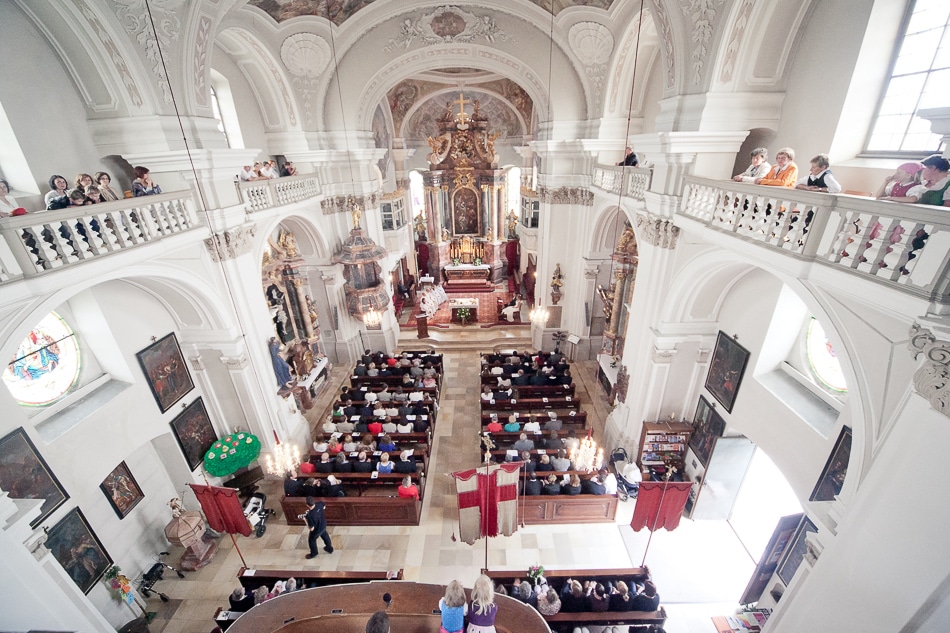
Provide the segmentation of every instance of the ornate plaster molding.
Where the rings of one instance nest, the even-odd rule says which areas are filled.
[[[171,90],[165,74],[159,48],[161,46],[166,55],[170,55],[177,47],[171,43],[178,40],[181,24],[178,15],[182,13],[183,0],[153,0],[146,7],[146,0],[113,0],[116,16],[129,35],[133,36],[143,49],[148,60],[156,83],[161,90],[164,103],[169,105],[172,101]],[[153,35],[152,26],[153,22],[155,30]]]
[[[595,103],[599,106],[602,101],[608,70],[608,64],[614,48],[614,37],[606,26],[596,22],[578,22],[569,29],[568,38],[571,48],[583,65],[592,87]]]
[[[408,49],[415,41],[424,46],[431,46],[444,44],[471,43],[481,40],[491,44],[497,41],[514,41],[514,38],[500,29],[491,15],[477,15],[466,11],[458,7],[446,5],[439,8],[416,19],[406,18],[403,23],[397,36],[389,40],[389,45],[382,50],[389,52],[397,48]]]
[[[324,215],[329,215],[351,211],[350,205],[353,201],[360,206],[364,210],[370,207],[374,207],[378,204],[379,197],[379,193],[372,193],[367,196],[363,195],[357,196],[337,196],[329,197],[321,201],[321,207]]]
[[[933,408],[945,416],[950,417],[950,341],[937,339],[931,331],[922,327],[918,324],[913,324],[910,329],[910,338],[908,347],[916,360],[922,353],[925,357],[924,363],[916,371],[913,378],[916,391],[922,396],[928,400]]]
[[[734,23],[732,31],[729,37],[724,62],[723,62],[719,79],[721,83],[726,84],[732,80],[738,63],[739,52],[744,35],[749,23],[750,14],[754,5],[754,0],[744,0]]]
[[[694,45],[692,53],[692,66],[693,72],[692,83],[697,86],[701,84],[704,63],[709,53],[708,46],[716,28],[716,22],[723,0],[688,0],[682,7],[685,16],[691,20],[691,40]]]
[[[651,358],[654,363],[659,364],[668,364],[672,363],[673,357],[677,354],[678,350],[674,349],[663,349],[653,346],[651,353]]]
[[[143,98],[135,79],[111,35],[96,15],[83,0],[73,0],[90,27],[99,39],[105,53],[110,59],[124,86],[132,104],[138,107],[143,106]]]
[[[212,19],[204,14],[199,20],[196,31],[193,64],[195,99],[197,104],[207,108],[210,91],[207,84],[207,66],[212,38]]]
[[[203,371],[205,368],[203,360],[201,356],[189,356],[187,359],[191,367],[195,371]]]
[[[306,125],[310,126],[313,122],[313,102],[317,94],[319,83],[319,78],[330,64],[332,55],[329,43],[323,38],[312,33],[297,33],[285,39],[280,50],[280,56],[284,65],[293,76],[291,82],[293,87],[303,98],[303,107]]]
[[[645,242],[657,247],[671,250],[675,248],[680,229],[672,221],[648,214],[644,213],[639,213],[636,218],[637,227],[641,229],[641,233]]]
[[[234,259],[250,252],[256,230],[256,225],[245,225],[220,233],[216,233],[211,237],[204,240],[205,245],[213,261],[217,262]]]
[[[625,403],[629,385],[630,376],[625,365],[622,364],[618,372],[617,381],[614,391],[615,391],[616,400],[621,403]]]
[[[574,204],[588,206],[593,206],[593,194],[589,189],[576,187],[564,187],[553,189],[543,187],[539,187],[537,193],[539,200],[544,203],[553,204]]]
[[[249,367],[249,357],[245,354],[242,353],[234,356],[221,355],[219,358],[220,362],[230,371],[238,371]]]
[[[661,42],[664,48],[666,69],[666,90],[673,90],[675,83],[675,56],[674,35],[669,16],[662,0],[655,0],[651,3],[656,20]]]

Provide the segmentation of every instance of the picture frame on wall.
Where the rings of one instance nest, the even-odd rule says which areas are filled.
[[[69,496],[38,451],[23,428],[20,427],[0,439],[0,488],[9,494],[10,498],[27,499],[44,499],[39,516],[30,522],[31,528],[39,525],[67,500]]]
[[[213,443],[218,439],[202,399],[200,396],[170,423],[172,430],[185,458],[190,470],[194,470],[202,463],[204,455]]]
[[[136,354],[152,393],[162,413],[167,411],[193,389],[194,385],[178,343],[176,335],[173,331]]]
[[[45,545],[59,562],[70,577],[84,593],[88,593],[111,565],[113,561],[92,529],[79,507],[71,509],[64,518],[50,529]]]
[[[133,508],[144,498],[144,494],[124,460],[114,468],[100,484],[100,488],[106,496],[120,520],[126,517]]]
[[[788,586],[802,562],[807,549],[805,539],[808,532],[817,532],[817,527],[807,516],[803,516],[789,545],[785,551],[784,557],[778,567],[777,574],[784,584]]]
[[[809,499],[811,501],[832,501],[841,491],[847,474],[852,443],[852,433],[851,428],[844,426],[841,430],[817,483]]]
[[[731,413],[751,353],[723,331],[719,331],[705,383],[706,388],[727,411]]]
[[[701,395],[693,421],[694,431],[690,437],[688,445],[705,469],[707,467],[718,437],[721,437],[725,429],[725,422],[705,397]]]
[[[798,513],[780,518],[773,533],[739,602],[741,604],[749,604],[758,601],[765,590],[776,569],[779,562],[788,547],[805,513]]]

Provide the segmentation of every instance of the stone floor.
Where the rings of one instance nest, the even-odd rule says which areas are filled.
[[[155,587],[182,603],[172,613],[156,619],[150,628],[153,633],[204,632],[213,629],[212,616],[218,606],[225,606],[240,567],[341,570],[386,570],[403,568],[406,579],[443,584],[456,578],[469,588],[482,567],[521,569],[537,563],[549,568],[609,568],[639,566],[645,550],[645,532],[635,535],[629,527],[635,501],[620,504],[616,523],[579,525],[525,526],[509,537],[482,540],[471,546],[458,541],[458,514],[451,471],[474,467],[478,461],[478,349],[465,331],[460,342],[466,350],[445,352],[444,381],[420,526],[416,527],[330,527],[335,551],[307,561],[304,556],[307,552],[305,528],[287,526],[279,512],[280,481],[265,482],[269,506],[279,513],[270,519],[264,538],[236,537],[240,554],[226,535],[212,564],[180,581],[172,575]],[[667,629],[671,633],[687,633],[712,630],[708,615],[730,613],[755,564],[734,544],[724,549],[722,541],[736,541],[720,521],[710,530],[686,520],[692,529],[665,534],[662,558],[649,558],[662,595],[676,583],[707,588],[694,601],[678,592],[680,605],[664,602],[671,617]],[[601,436],[608,408],[596,378],[596,362],[576,362],[574,372],[577,391],[593,425],[595,439]],[[308,415],[312,425],[321,418],[337,388],[347,376],[347,367],[335,367],[316,407]],[[739,557],[734,560],[717,556],[706,569],[695,556],[705,548]],[[680,534],[689,540],[689,548],[677,542]],[[725,582],[722,570],[728,570],[731,582]],[[728,591],[708,589],[728,585]],[[156,596],[148,604],[159,608]]]

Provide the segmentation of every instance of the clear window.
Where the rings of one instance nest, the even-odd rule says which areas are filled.
[[[816,319],[812,318],[809,323],[805,339],[807,359],[811,372],[820,385],[834,392],[841,393],[847,393],[847,386],[841,366],[831,343],[828,339],[821,325]]]
[[[950,9],[950,3],[945,0],[914,0],[894,63],[892,71],[868,140],[867,151],[889,153],[904,152],[918,154],[935,153],[941,151],[941,136],[930,131],[930,121],[917,116],[922,109],[950,106]]]
[[[51,312],[25,338],[3,372],[3,380],[14,397],[21,405],[35,407],[50,405],[71,391],[77,381],[80,371],[80,351],[74,333],[67,323],[56,312]]]

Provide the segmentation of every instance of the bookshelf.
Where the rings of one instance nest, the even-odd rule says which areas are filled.
[[[668,465],[673,465],[682,472],[688,443],[693,427],[689,422],[644,422],[641,432],[640,447],[637,457],[637,463],[643,471],[651,466]]]

